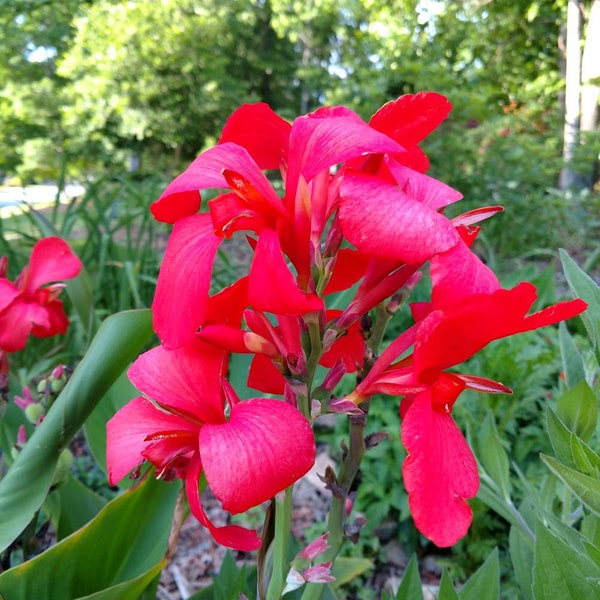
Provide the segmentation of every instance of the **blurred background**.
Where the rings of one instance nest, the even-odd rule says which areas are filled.
[[[585,246],[597,232],[599,212],[597,190],[600,139],[597,122],[600,75],[600,2],[596,0],[361,0],[153,0],[3,0],[0,7],[0,180],[10,187],[34,184],[86,185],[110,174],[129,174],[138,181],[158,178],[157,189],[183,168],[199,151],[215,143],[226,118],[240,103],[264,101],[289,120],[322,104],[345,104],[367,119],[380,105],[400,95],[429,89],[447,95],[455,107],[448,121],[424,145],[432,160],[431,174],[458,188],[467,198],[459,210],[482,204],[503,204],[508,211],[486,226],[489,253],[504,256],[540,255],[558,245]],[[0,197],[7,204],[6,187]]]

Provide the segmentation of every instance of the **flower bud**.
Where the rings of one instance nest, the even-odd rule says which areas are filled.
[[[40,403],[34,403],[27,406],[24,411],[26,417],[29,422],[33,424],[37,424],[40,418],[45,415],[45,411],[43,407]]]

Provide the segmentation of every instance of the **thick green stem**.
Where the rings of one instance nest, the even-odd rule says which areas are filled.
[[[291,532],[291,520],[292,506],[293,486],[291,486],[283,492],[284,495],[283,500],[276,500],[275,511],[275,530],[273,544],[272,571],[270,580],[266,596],[266,600],[280,600],[284,588],[286,583],[286,578],[289,571],[290,563],[288,556],[288,551]]]

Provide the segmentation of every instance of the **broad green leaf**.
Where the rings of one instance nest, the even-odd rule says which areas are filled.
[[[536,542],[534,552],[533,581],[533,597],[537,600],[547,600],[553,598],[564,600],[578,600],[597,597],[598,588],[591,580],[600,576],[600,570],[587,555],[582,554],[559,537],[555,535],[540,522],[536,530]]]
[[[167,560],[163,559],[152,568],[139,576],[122,583],[105,589],[93,594],[82,597],[76,600],[139,600],[152,583],[160,574],[162,570],[167,564]],[[153,596],[156,597],[155,591]]]
[[[418,600],[423,598],[422,586],[416,557],[413,553],[403,575],[401,584],[394,599],[396,600]]]
[[[148,574],[147,584],[153,579],[166,551],[171,522],[180,485],[156,480],[150,472],[138,486],[127,491],[107,505],[91,522],[44,553],[33,559],[0,575],[0,595],[9,600],[54,600],[58,598],[78,599],[100,592],[111,587]],[[138,598],[126,594],[115,598]],[[107,598],[111,596],[102,595],[98,598]]]
[[[140,311],[127,311],[113,315],[104,321],[84,358],[75,370],[70,381],[58,397],[43,421],[37,428],[0,483],[0,513],[2,520],[0,531],[0,552],[9,546],[31,520],[44,501],[52,482],[59,454],[65,448],[101,398],[119,375],[139,353],[149,339],[152,331],[150,310]]]
[[[482,466],[490,477],[496,484],[501,492],[504,499],[509,500],[510,494],[509,460],[506,451],[503,446],[497,431],[496,426],[492,412],[488,411],[481,428],[478,439],[479,457]]]
[[[499,598],[499,563],[498,550],[496,547],[481,566],[469,579],[460,590],[458,594],[461,600],[480,600],[484,598],[488,600]]]
[[[510,556],[515,576],[523,594],[527,600],[533,600],[531,588],[532,584],[532,574],[533,560],[534,556],[531,539],[524,534],[521,529],[511,525],[509,536],[509,548]]]
[[[59,540],[64,538],[77,530],[95,517],[106,504],[106,500],[84,485],[70,473],[66,482],[53,491],[47,498],[44,504],[44,511],[52,515],[53,524],[57,532],[57,536]]]
[[[564,322],[559,323],[559,341],[563,371],[565,375],[567,388],[571,389],[581,382],[585,380],[585,370],[582,356],[575,344],[573,338],[570,334]]]
[[[440,583],[439,592],[437,600],[459,600],[459,596],[454,587],[451,579],[446,569],[443,569],[442,575]]]
[[[583,271],[568,254],[564,249],[559,250],[561,260],[567,281],[574,294],[582,299],[588,304],[588,308],[581,316],[583,322],[589,336],[595,348],[600,347],[600,334],[599,330],[600,316],[600,289],[590,276]]]
[[[579,437],[585,441],[589,440],[594,432],[598,416],[598,399],[586,381],[582,380],[573,388],[568,390],[561,395],[557,403],[557,411],[559,416],[566,426]]]
[[[561,463],[554,458],[541,454],[541,457],[543,461],[555,475],[565,483],[582,502],[597,514],[600,515],[600,480],[596,478],[586,475]]]
[[[373,561],[369,559],[364,558],[337,557],[332,568],[332,574],[336,579],[335,583],[332,583],[332,587],[337,588],[349,582],[358,577],[373,567]]]

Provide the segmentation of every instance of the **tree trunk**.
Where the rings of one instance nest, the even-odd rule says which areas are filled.
[[[579,187],[581,182],[570,166],[579,142],[580,110],[581,53],[581,13],[579,0],[569,0],[567,12],[566,68],[565,89],[565,118],[564,125],[563,158],[564,164],[560,175],[559,186],[561,190]]]
[[[580,129],[582,142],[586,142],[586,134],[591,134],[596,131],[598,123],[598,105],[600,98],[600,0],[593,0],[586,29],[586,36],[582,59],[581,72],[581,108]],[[596,180],[598,161],[598,156],[594,156],[590,171],[586,178],[586,185],[592,188]]]

